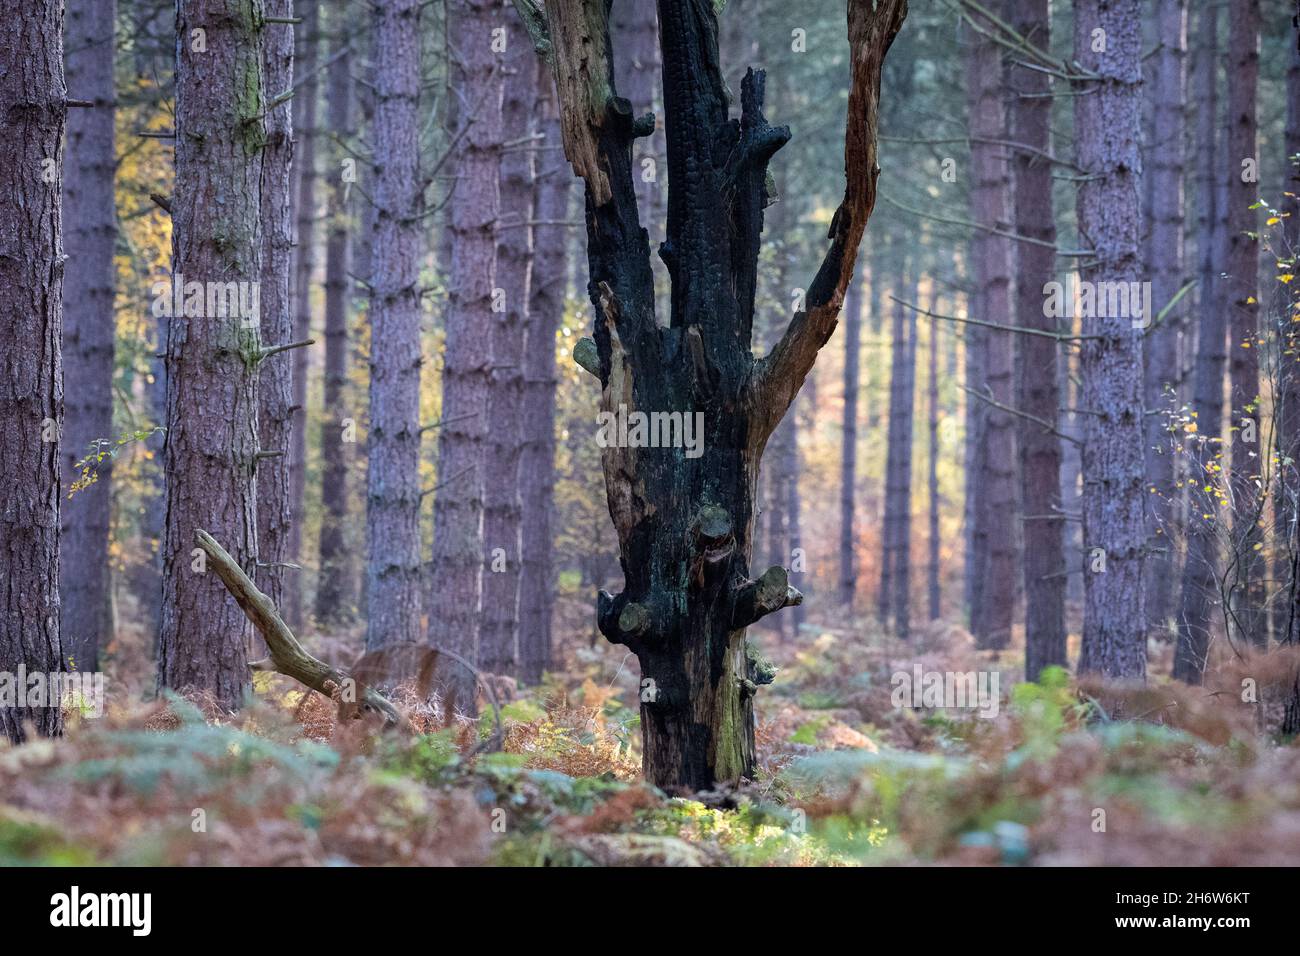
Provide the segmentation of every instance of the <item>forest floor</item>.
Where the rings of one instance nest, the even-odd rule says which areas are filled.
[[[1036,684],[1021,684],[1019,652],[977,652],[961,629],[933,624],[906,643],[881,637],[873,624],[834,627],[810,627],[787,645],[762,630],[753,636],[779,668],[776,682],[758,693],[758,779],[737,790],[670,797],[640,780],[636,662],[621,648],[575,638],[565,646],[566,665],[540,688],[519,691],[499,709],[505,745],[495,752],[474,752],[493,732],[492,714],[438,728],[423,705],[410,712],[417,733],[375,734],[336,725],[335,704],[278,676],[258,675],[253,703],[234,717],[213,719],[192,703],[173,698],[143,702],[151,672],[144,636],[122,632],[106,654],[110,707],[98,720],[69,713],[66,737],[0,749],[0,864],[203,864],[816,865],[939,864],[1227,865],[1290,864],[1300,857],[1300,746],[1271,732],[1290,665],[1277,657],[1219,664],[1202,689],[1167,682],[1169,648],[1152,642],[1153,678],[1147,688],[1081,686],[1058,669]],[[895,675],[923,672],[1000,672],[997,713],[894,705]],[[345,662],[359,635],[308,641],[315,653]],[[581,634],[590,609],[574,606],[572,634]]]

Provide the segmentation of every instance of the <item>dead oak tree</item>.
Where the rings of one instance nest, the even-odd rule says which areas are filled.
[[[906,16],[906,0],[848,0],[851,72],[846,135],[846,192],[829,228],[830,247],[799,311],[769,355],[756,360],[750,351],[763,209],[773,200],[766,171],[770,159],[791,137],[788,128],[771,126],[763,114],[764,74],[750,70],[742,83],[740,118],[728,118],[729,100],[719,64],[715,4],[710,0],[658,0],[669,179],[666,237],[659,250],[671,278],[670,323],[657,323],[648,236],[638,218],[631,143],[655,130],[654,116],[635,117],[614,87],[606,0],[548,0],[544,11],[532,0],[515,0],[537,46],[549,58],[560,98],[564,152],[585,186],[590,292],[595,311],[594,338],[575,351],[575,359],[601,380],[601,411],[702,415],[704,444],[697,458],[682,448],[605,447],[602,456],[609,508],[617,534],[626,587],[619,595],[598,594],[597,619],[601,634],[638,655],[642,676],[641,712],[646,779],[662,787],[702,788],[751,776],[754,768],[753,694],[773,673],[746,650],[746,628],[761,617],[802,600],[781,566],[750,576],[755,491],[763,449],[833,331],[876,194],[878,105],[883,61]]]

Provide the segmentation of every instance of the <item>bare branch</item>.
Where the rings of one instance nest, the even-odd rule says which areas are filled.
[[[828,236],[832,243],[807,293],[806,308],[795,315],[780,341],[755,369],[747,402],[754,416],[758,441],[765,441],[789,407],[815,361],[818,352],[833,334],[864,231],[875,205],[879,172],[877,135],[881,79],[884,60],[907,15],[907,0],[848,0],[848,30],[851,55],[851,83],[848,100],[845,145],[846,188],[844,198],[833,217]]]

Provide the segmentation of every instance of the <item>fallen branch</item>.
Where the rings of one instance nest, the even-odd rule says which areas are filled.
[[[263,638],[271,657],[249,664],[255,670],[272,671],[286,675],[338,702],[346,687],[355,681],[344,671],[330,666],[307,653],[282,619],[270,598],[260,590],[221,545],[206,531],[199,528],[196,532],[197,543],[208,556],[217,575]],[[369,687],[356,686],[356,692],[363,707],[383,714],[387,724],[400,725],[404,723],[402,716],[391,702]]]

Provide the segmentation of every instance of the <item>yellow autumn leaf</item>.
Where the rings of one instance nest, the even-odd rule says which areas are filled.
[[[1277,277],[1278,281],[1284,284],[1288,284],[1295,278],[1294,274],[1290,273],[1280,275]]]

